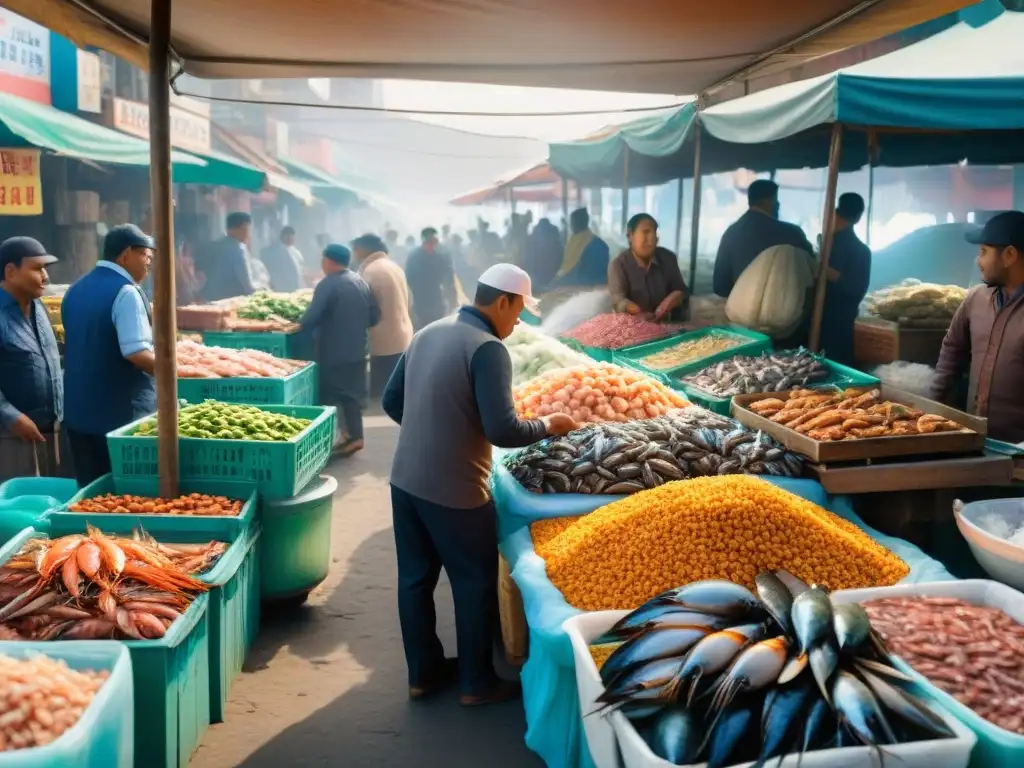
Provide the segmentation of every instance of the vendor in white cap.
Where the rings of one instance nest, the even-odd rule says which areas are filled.
[[[493,669],[492,650],[497,617],[497,521],[489,490],[492,447],[513,448],[527,446],[549,435],[564,435],[578,426],[568,414],[556,414],[537,420],[519,420],[512,399],[512,363],[502,341],[511,334],[523,309],[537,310],[528,273],[508,263],[491,266],[479,277],[473,305],[462,307],[456,315],[433,322],[417,333],[396,367],[383,393],[383,409],[401,428],[390,479],[399,576],[399,613],[409,674],[410,697],[420,700],[454,679],[455,665],[447,661],[435,628],[434,592],[442,566],[448,574],[454,599],[458,648],[458,677],[462,705],[471,706],[511,699],[519,694],[519,684],[500,680]]]

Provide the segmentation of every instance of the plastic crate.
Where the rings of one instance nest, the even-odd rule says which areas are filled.
[[[268,601],[302,598],[326,578],[331,562],[331,531],[333,496],[338,486],[334,477],[323,475],[317,478],[296,497],[282,501],[262,501],[260,517],[262,524],[261,566],[262,570],[262,597]]]
[[[226,702],[232,683],[242,670],[245,659],[259,631],[261,598],[260,587],[260,526],[256,524],[231,545],[210,571],[198,578],[214,587],[209,593],[210,653],[210,713],[212,723],[223,722]]]
[[[192,516],[180,515],[79,513],[68,510],[68,505],[93,497],[110,493],[155,497],[159,494],[157,478],[131,479],[107,474],[97,479],[77,493],[65,504],[50,513],[46,521],[51,537],[83,532],[87,522],[107,533],[126,535],[140,527],[157,537],[164,535],[192,537],[176,539],[183,542],[195,542],[203,540],[217,540],[233,542],[249,530],[255,518],[257,507],[255,487],[251,482],[192,480],[181,482],[180,494],[199,493],[224,496],[245,501],[239,516]]]
[[[681,381],[685,377],[693,374],[712,364],[705,360],[676,370],[667,384],[684,393],[691,402],[721,415],[731,416],[731,397],[719,397],[697,386]],[[878,378],[849,367],[824,358],[824,362],[829,370],[829,377],[813,385],[824,386],[833,385],[843,387],[875,386],[880,382]],[[726,359],[738,356],[735,354]]]
[[[270,331],[265,332],[227,331],[204,331],[202,335],[203,343],[208,346],[238,349],[252,349],[266,352],[276,357],[288,359],[303,359],[298,357],[293,357],[292,353],[298,349],[296,338],[301,334]]]
[[[744,328],[731,326],[714,326],[673,336],[665,339],[615,351],[614,362],[641,372],[667,384],[671,383],[677,371],[696,364],[703,367],[723,359],[737,355],[755,355],[771,349],[773,344],[768,336]],[[654,369],[643,364],[642,359],[684,342],[700,339],[713,334],[739,337],[740,343],[734,347],[669,369]]]
[[[266,499],[286,499],[295,495],[319,474],[330,458],[335,435],[336,409],[332,406],[268,406],[259,406],[264,410],[312,420],[312,424],[296,437],[286,441],[266,441],[188,438],[179,438],[179,475],[182,481],[209,480],[219,483],[225,480],[254,483],[260,496]],[[126,480],[155,480],[158,476],[157,453],[157,437],[135,437],[134,432],[142,422],[153,416],[147,416],[108,434],[107,438],[114,478]]]
[[[51,497],[61,504],[71,498],[78,490],[78,484],[74,479],[68,478],[44,477],[24,477],[22,478],[14,478],[0,484],[0,500],[11,500],[19,497],[32,496]]]
[[[208,398],[225,402],[261,405],[265,404],[280,405],[316,405],[317,391],[317,372],[315,363],[310,363],[303,368],[285,377],[279,378],[257,377],[209,378],[178,378],[178,397],[190,403],[200,403]]]
[[[131,655],[133,687],[139,694],[134,700],[135,762],[136,768],[185,768],[210,722],[210,687],[208,594],[203,594],[196,597],[183,615],[172,624],[164,637],[158,640],[121,641]],[[4,563],[28,541],[42,535],[34,529],[26,529],[0,549],[0,564]]]
[[[131,768],[134,760],[134,724],[131,654],[120,643],[108,641],[70,641],[66,642],[0,642],[0,653],[14,659],[39,654],[64,661],[73,670],[109,671],[109,676],[77,723],[48,745],[27,750],[0,752],[0,768]]]

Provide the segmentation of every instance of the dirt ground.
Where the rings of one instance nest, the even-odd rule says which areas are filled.
[[[543,764],[523,743],[525,723],[521,702],[469,710],[459,707],[455,690],[427,703],[409,703],[395,595],[396,569],[387,478],[398,430],[385,416],[368,416],[366,423],[367,450],[351,459],[334,462],[326,471],[340,481],[334,502],[332,541],[333,562],[328,580],[315,591],[306,607],[290,615],[265,616],[262,630],[243,673],[233,685],[224,723],[210,727],[191,764],[195,768],[279,768],[283,766],[344,766],[348,768],[479,768],[536,768]],[[437,592],[439,632],[449,654],[454,655],[454,624],[448,583],[442,581]]]

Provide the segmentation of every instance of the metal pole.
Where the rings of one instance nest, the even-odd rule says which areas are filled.
[[[681,175],[678,181],[677,219],[677,226],[675,242],[675,252],[678,257],[681,247],[681,242],[683,223],[684,193],[684,181]]]
[[[693,197],[691,221],[690,261],[689,278],[689,290],[692,295],[695,289],[697,262],[700,215],[701,208],[702,188],[701,157],[701,141],[702,133],[701,124],[698,120],[694,126],[695,135],[694,144],[693,189]]]
[[[873,213],[874,177],[875,166],[873,162],[869,164],[868,173],[868,195],[866,217],[866,229],[865,236],[866,243],[870,248],[871,238],[871,228]]]
[[[175,281],[170,113],[170,70],[171,0],[151,0],[151,31],[149,45],[149,99],[152,214],[157,253],[154,262],[154,299],[153,322],[155,357],[155,374],[159,428],[158,443],[159,494],[166,499],[178,496],[178,414],[176,362]]]
[[[818,352],[820,347],[821,326],[826,295],[830,253],[834,237],[835,227],[835,214],[836,190],[839,172],[839,163],[842,147],[842,125],[838,122],[833,124],[830,148],[826,195],[824,204],[822,240],[818,274],[811,322],[809,346],[812,352]]]
[[[516,213],[516,204],[514,193],[514,189],[511,185],[508,188],[508,199],[512,215]]]
[[[570,182],[568,178],[563,178],[562,183],[562,212],[564,223],[564,233],[565,242],[567,242],[570,235],[569,216],[569,186]]]
[[[622,191],[621,232],[625,233],[629,217],[628,212],[629,204],[629,149],[627,145],[623,151],[623,168]]]

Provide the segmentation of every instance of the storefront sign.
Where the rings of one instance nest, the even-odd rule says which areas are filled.
[[[0,216],[25,215],[40,215],[43,211],[41,182],[39,164],[40,154],[39,150],[29,149],[0,149]]]
[[[77,49],[77,109],[86,112],[101,113],[101,71],[100,58],[97,54]]]
[[[0,8],[0,91],[9,93],[46,104],[50,104],[50,31],[44,27],[21,17],[8,10]]]
[[[188,151],[207,152],[211,149],[209,117],[172,104],[170,111],[171,123],[171,140],[173,146]],[[149,105],[118,98],[114,98],[114,127],[118,129],[147,140],[149,139]]]

